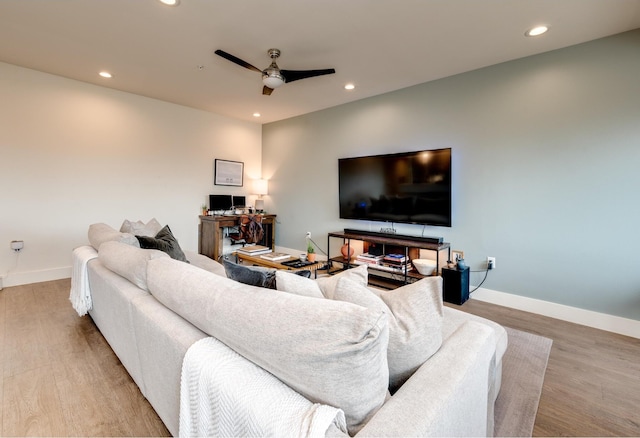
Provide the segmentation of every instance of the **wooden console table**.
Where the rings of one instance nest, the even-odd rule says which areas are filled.
[[[198,252],[217,261],[222,254],[224,234],[224,228],[238,226],[241,215],[226,215],[204,216],[199,216],[200,222],[198,232]],[[263,240],[258,243],[273,249],[275,244],[275,231],[276,215],[262,215],[262,224],[264,232]]]

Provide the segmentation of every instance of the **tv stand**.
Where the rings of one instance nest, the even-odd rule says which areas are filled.
[[[440,252],[447,250],[447,260],[450,260],[451,254],[450,244],[442,241],[442,238],[411,236],[350,229],[345,229],[344,232],[334,232],[328,233],[327,244],[330,268],[330,274],[357,266],[359,264],[356,256],[346,259],[341,254],[337,256],[331,256],[331,239],[342,239],[341,247],[346,243],[348,252],[352,248],[351,241],[362,241],[363,252],[371,252],[370,249],[374,248],[382,254],[397,253],[404,254],[408,261],[407,267],[414,269],[391,269],[384,266],[369,264],[369,272],[370,282],[379,286],[390,288],[416,281],[425,277],[419,273],[412,265],[411,261],[420,257],[420,250],[432,251],[436,253],[436,268],[433,275],[438,275],[443,264],[440,260]]]

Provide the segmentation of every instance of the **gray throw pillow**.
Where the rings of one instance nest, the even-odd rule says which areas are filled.
[[[189,263],[177,240],[173,235],[168,225],[166,225],[153,237],[135,235],[142,249],[155,249],[160,250],[168,254],[171,258],[188,263]]]
[[[271,289],[276,289],[276,273],[275,269],[251,266],[245,266],[234,263],[224,259],[223,264],[227,277],[240,283]]]

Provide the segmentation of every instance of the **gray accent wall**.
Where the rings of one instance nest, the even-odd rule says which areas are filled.
[[[497,269],[489,273],[484,288],[632,319],[640,320],[640,95],[640,29],[571,47],[493,66],[263,126],[263,177],[270,179],[267,208],[279,217],[277,244],[288,248],[305,248],[305,231],[311,231],[315,241],[326,251],[326,233],[347,227],[378,231],[388,223],[339,220],[338,213],[338,158],[450,147],[453,151],[453,226],[449,228],[395,224],[398,233],[444,237],[456,249],[463,250],[472,270],[483,269],[487,255],[496,257]],[[472,284],[478,284],[485,274],[473,273]]]

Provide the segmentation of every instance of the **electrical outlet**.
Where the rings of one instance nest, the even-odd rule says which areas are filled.
[[[491,270],[496,268],[496,258],[494,257],[487,257],[487,266],[488,270]]]
[[[312,232],[308,231],[306,233],[306,238],[311,238],[311,233]]]
[[[10,248],[16,252],[18,252],[24,248],[24,242],[21,240],[14,240],[10,242]]]

